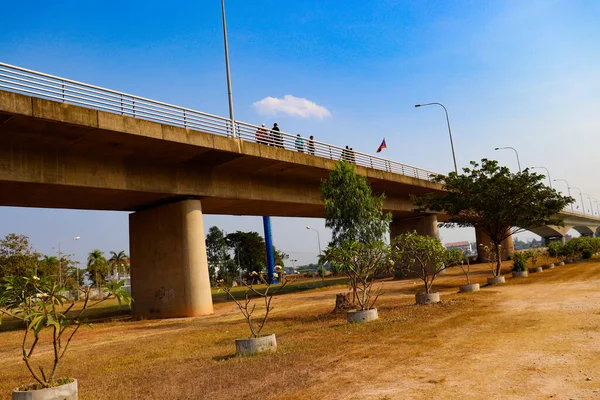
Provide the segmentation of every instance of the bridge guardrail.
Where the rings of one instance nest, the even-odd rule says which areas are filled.
[[[300,151],[304,153],[333,160],[344,160],[365,167],[394,173],[429,181],[433,172],[379,157],[306,138],[284,132],[277,132],[237,120],[233,126],[230,119],[194,110],[83,83],[23,68],[0,62],[0,88],[9,91],[85,107],[174,126],[196,130],[221,136],[234,137],[245,141],[283,148],[292,151]]]

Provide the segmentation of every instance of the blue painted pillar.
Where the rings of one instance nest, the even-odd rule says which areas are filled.
[[[276,280],[274,280],[274,257],[272,241],[271,225],[269,216],[263,216],[263,220],[265,241],[266,246],[267,266],[268,281],[272,283],[276,283]]]

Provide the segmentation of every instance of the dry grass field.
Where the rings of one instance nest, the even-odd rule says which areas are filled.
[[[380,320],[365,325],[348,325],[344,315],[331,315],[336,293],[343,291],[343,286],[282,295],[273,300],[275,307],[265,333],[276,332],[279,345],[278,352],[246,358],[234,357],[234,339],[247,336],[247,327],[232,302],[216,302],[214,315],[201,318],[135,321],[124,318],[94,324],[94,329],[83,329],[75,339],[60,375],[79,378],[81,399],[431,399],[600,399],[600,261],[590,260],[534,274],[528,278],[508,279],[505,285],[484,288],[476,294],[457,294],[457,287],[465,281],[457,268],[435,281],[443,299],[439,305],[415,306],[413,294],[423,287],[419,280],[384,281],[385,292],[378,304]],[[31,380],[19,356],[21,331],[0,332],[0,397],[9,399],[11,388]],[[472,278],[483,284],[489,272],[487,265],[477,265]],[[49,347],[40,349],[48,355]]]

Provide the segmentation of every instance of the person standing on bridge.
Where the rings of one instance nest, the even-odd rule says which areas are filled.
[[[261,127],[257,129],[256,134],[256,139],[257,143],[266,145],[267,143],[268,136],[268,132],[265,124],[263,123]]]
[[[298,152],[304,152],[304,145],[303,138],[299,135],[301,134],[297,134],[297,136],[295,140],[295,146]]]
[[[308,144],[307,146],[308,154],[315,155],[315,150],[314,137],[312,134],[309,138]]]
[[[283,142],[283,138],[277,123],[274,123],[272,130],[271,128],[273,139],[273,146],[277,147],[284,148]]]

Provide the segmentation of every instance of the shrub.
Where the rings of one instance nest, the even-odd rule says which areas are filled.
[[[515,252],[513,258],[513,265],[512,270],[515,271],[523,271],[527,270],[527,268],[526,264],[529,257],[529,256],[528,252],[524,251],[520,251],[522,252]]]

